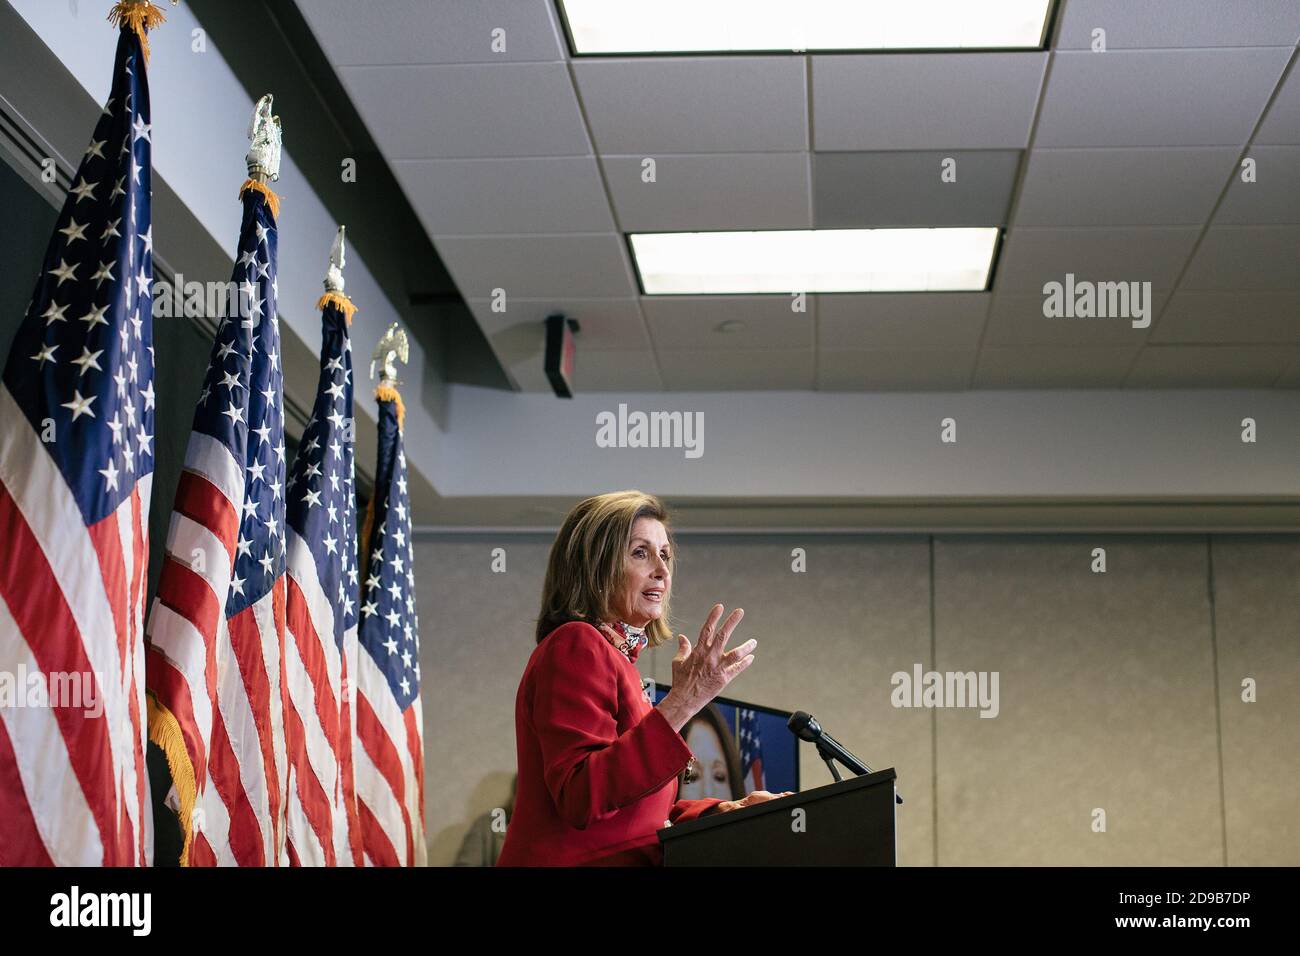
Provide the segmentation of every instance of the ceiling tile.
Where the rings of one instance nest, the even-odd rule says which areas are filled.
[[[1300,292],[1251,292],[1236,290],[1221,292],[1176,292],[1153,328],[1148,340],[1152,343],[1300,343]]]
[[[610,350],[650,349],[651,345],[637,300],[633,299],[508,299],[505,312],[492,311],[492,299],[472,299],[466,303],[481,327],[507,351],[523,346],[544,348],[544,322],[548,316],[559,313],[578,321],[580,328],[574,337],[578,352]]]
[[[976,353],[972,350],[925,349],[921,350],[897,349],[864,350],[860,349],[837,349],[832,351],[823,350],[818,356],[817,389],[821,391],[893,391],[897,390],[936,391],[959,391],[967,388]]]
[[[1142,350],[1125,384],[1130,388],[1188,387],[1205,388],[1251,388],[1272,386],[1287,369],[1297,354],[1297,350],[1273,347],[1257,347],[1168,345],[1164,346],[1148,346]]]
[[[814,149],[820,151],[1021,149],[1026,145],[1047,57],[1041,52],[983,53],[946,53],[812,56]]]
[[[1300,69],[1294,68],[1283,82],[1267,112],[1257,134],[1254,139],[1255,143],[1269,145],[1300,145]]]
[[[1070,0],[1065,5],[1057,45],[1058,49],[1091,49],[1094,28],[1105,29],[1106,49],[1177,48],[1294,45],[1300,34],[1300,7],[1292,0],[1141,0]]]
[[[869,294],[819,295],[817,299],[818,344],[822,350],[861,349],[890,350],[925,349],[973,353],[978,346],[992,294],[986,293],[901,293],[897,294]]]
[[[1221,224],[1300,224],[1300,146],[1288,147],[1254,145],[1248,150],[1247,156],[1255,161],[1255,182],[1243,182],[1239,169],[1235,169],[1226,195],[1215,215],[1215,222]]]
[[[656,365],[654,353],[648,350],[631,351],[602,351],[579,356],[575,361],[575,388],[584,392],[613,392],[664,391],[663,379]]]
[[[678,391],[706,391],[729,390],[743,391],[810,390],[813,384],[813,353],[811,349],[789,350],[678,351],[660,351],[658,355],[661,374],[666,387]]]
[[[808,308],[801,312],[794,311],[791,298],[786,296],[671,296],[667,297],[642,297],[641,303],[653,342],[659,351],[778,349],[811,349],[813,345],[812,297],[804,297]],[[722,333],[716,329],[722,322],[744,322],[744,328]]]
[[[643,181],[643,156],[605,156],[601,157],[619,226],[626,232],[712,231],[784,229],[806,229],[811,227],[808,153],[696,154],[663,155],[655,158],[654,182]]]
[[[595,157],[556,157],[519,159],[492,159],[400,160],[389,164],[430,235],[470,234],[475,235],[581,232],[611,232],[614,228]]]
[[[1216,225],[1208,229],[1180,285],[1181,290],[1300,290],[1300,226],[1248,226]]]
[[[339,65],[453,63],[519,61],[558,61],[566,58],[550,1],[546,0],[429,0],[383,0],[381,15],[375,5],[351,0],[295,0],[298,7],[332,63]]]
[[[975,387],[986,389],[1059,388],[1119,388],[1139,348],[1082,346],[1003,348],[984,347],[980,355],[975,377]]]
[[[700,153],[804,150],[808,149],[804,58],[800,56],[709,57],[582,58],[571,65],[597,148],[600,153],[654,156],[670,153]]]
[[[994,278],[994,289],[999,292],[1041,293],[1047,282],[1065,283],[1067,274],[1074,274],[1075,281],[1108,282],[1130,281],[1151,282],[1151,293],[1157,302],[1169,293],[1194,244],[1200,230],[1190,227],[1118,227],[1057,229],[1037,228],[1012,228],[1005,244]]]
[[[1033,150],[1030,155],[1016,213],[1017,226],[1151,225],[1204,224],[1236,164],[1239,148],[1173,148]]]
[[[988,226],[1005,224],[1021,152],[1017,150],[986,150],[966,152],[952,150],[931,152],[898,151],[888,152],[814,152],[813,167],[815,222],[818,228],[937,226]],[[941,178],[945,158],[954,160],[955,181],[947,182]]]
[[[1291,53],[1286,48],[1256,48],[1252,49],[1130,51],[1114,50],[1104,53],[1060,51],[1055,54],[1034,141],[1036,147],[1179,146],[1242,145],[1247,141]]]
[[[986,346],[1112,345],[1134,347],[1141,345],[1148,336],[1149,328],[1134,328],[1131,318],[1119,317],[1095,318],[1065,317],[1048,317],[1044,315],[1045,297],[1042,293],[1034,295],[1000,294],[994,297],[984,341]],[[1153,302],[1150,314],[1154,322],[1165,299],[1162,295]]]
[[[661,391],[663,387],[652,351],[637,349],[579,353],[575,358],[573,385],[575,393]],[[508,372],[522,391],[550,393],[552,389],[545,375],[543,349],[539,344],[536,350],[523,350],[499,353]]]
[[[465,299],[493,297],[495,289],[505,289],[508,303],[512,298],[630,298],[638,293],[631,273],[623,237],[613,234],[511,237],[435,237],[435,246]]]
[[[486,65],[342,67],[337,72],[387,160],[492,156],[496,157],[590,155],[591,149],[565,63],[503,63]]]

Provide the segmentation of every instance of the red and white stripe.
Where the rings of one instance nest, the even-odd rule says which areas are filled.
[[[358,627],[355,621],[344,633],[342,660],[342,687],[340,725],[341,748],[340,757],[340,776],[342,819],[335,835],[342,837],[342,846],[336,845],[336,855],[348,854],[350,865],[360,866],[364,864],[363,837],[360,822],[356,788],[354,751],[357,746],[356,716],[356,679],[359,647]]]
[[[286,833],[288,766],[283,710],[285,653],[285,591],[282,577],[261,600],[227,620],[224,611],[232,577],[245,473],[222,443],[199,432],[190,439],[168,536],[166,558],[149,624],[148,686],[180,725],[195,779],[196,797],[189,865],[281,865],[287,862]]]
[[[8,390],[0,384],[0,570],[0,672],[50,675],[75,674],[104,706],[99,717],[86,716],[87,707],[0,706],[0,865],[149,865],[152,861],[152,822],[148,779],[144,760],[146,736],[141,623],[148,550],[146,522],[152,481],[146,474],[114,513],[87,528],[70,489]],[[13,688],[25,698],[27,687]]]
[[[401,712],[384,676],[364,649],[357,656],[356,745],[354,755],[358,808],[367,866],[426,866],[427,856],[424,834],[422,711],[419,697]]]
[[[333,637],[335,630],[335,608],[320,586],[315,560],[307,544],[292,527],[287,531],[288,545],[285,718],[293,783],[289,790],[289,841],[291,858],[297,865],[314,866],[351,865],[352,859],[347,846],[347,820],[342,777],[342,656]]]

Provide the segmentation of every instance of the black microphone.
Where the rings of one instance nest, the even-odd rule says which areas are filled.
[[[816,744],[819,753],[829,766],[833,775],[838,782],[841,778],[831,760],[837,760],[853,773],[860,776],[872,773],[872,769],[846,749],[828,733],[824,731],[817,719],[810,714],[798,710],[790,718],[787,726],[795,736],[802,740]],[[895,792],[896,803],[902,804],[902,797]]]

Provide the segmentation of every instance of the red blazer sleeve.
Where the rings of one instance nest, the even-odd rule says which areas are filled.
[[[653,708],[635,725],[620,736],[617,731],[618,694],[617,661],[609,644],[590,624],[568,624],[547,638],[548,647],[535,663],[531,715],[543,759],[545,783],[561,816],[573,827],[584,830],[590,823],[661,788],[686,767],[692,753],[657,708]]]
[[[674,824],[694,819],[712,813],[721,800],[716,798],[693,800],[677,800],[670,809],[669,822]]]

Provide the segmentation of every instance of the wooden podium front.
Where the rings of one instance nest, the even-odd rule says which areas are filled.
[[[727,813],[708,816],[658,830],[666,866],[896,866],[895,771],[889,768]]]

